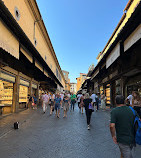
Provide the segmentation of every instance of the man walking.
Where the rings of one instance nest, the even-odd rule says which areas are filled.
[[[43,111],[45,114],[47,107],[48,102],[49,104],[49,97],[46,92],[45,93],[42,97],[43,105]]]
[[[135,117],[131,109],[127,106],[125,106],[124,101],[124,97],[120,95],[116,96],[116,101],[117,107],[112,110],[111,113],[111,118],[110,129],[113,140],[115,144],[118,144],[121,154],[121,158],[133,158],[132,153],[132,149],[135,143],[134,132],[134,121]]]
[[[96,106],[96,99],[97,95],[95,93],[94,95],[94,91],[90,98],[92,99],[93,106]],[[96,111],[98,110],[97,108]]]
[[[71,109],[72,111],[72,107],[74,112],[74,107],[76,100],[76,95],[73,93],[72,92],[70,99],[71,97]]]

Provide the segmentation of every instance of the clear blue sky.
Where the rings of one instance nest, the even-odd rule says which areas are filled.
[[[96,58],[99,52],[102,51],[107,42],[114,30],[117,25],[123,14],[123,10],[128,2],[128,0],[96,0],[37,0],[38,5],[41,13],[49,35],[56,54],[59,62],[62,69],[70,72],[69,76],[72,82],[76,82],[76,77],[79,77],[79,73],[87,73],[89,67],[92,63],[97,64]]]

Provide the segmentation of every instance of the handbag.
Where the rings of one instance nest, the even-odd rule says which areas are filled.
[[[93,110],[91,111],[94,112],[94,108],[92,104],[90,102],[89,104],[89,110]]]

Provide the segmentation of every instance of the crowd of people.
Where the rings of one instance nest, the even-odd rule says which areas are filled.
[[[55,93],[57,94],[49,93],[46,92],[41,95],[41,102],[43,110],[43,113],[47,113],[46,112],[49,106],[50,108],[50,115],[52,115],[55,110],[55,116],[58,118],[60,118],[60,109],[63,109],[63,116],[64,118],[67,117],[67,113],[69,110],[70,108],[70,112],[74,111],[76,103],[78,103],[78,105],[80,112],[81,113],[83,114],[85,112],[87,120],[87,121],[88,130],[90,130],[90,122],[92,113],[94,110],[98,112],[100,104],[103,111],[106,109],[106,98],[103,93],[100,97],[100,95],[99,93],[95,94],[93,93],[90,95],[89,93],[83,94],[81,93],[83,92],[79,92],[77,95],[73,93]]]
[[[111,116],[110,129],[112,138],[114,142],[114,143],[118,145],[121,153],[121,158],[132,158],[132,150],[136,143],[135,140],[135,129],[134,124],[135,117],[141,118],[141,100],[140,96],[138,92],[133,91],[126,99],[121,95],[117,95],[115,99],[116,103],[116,108],[113,108],[111,112]],[[50,114],[51,116],[55,110],[55,116],[60,119],[60,109],[63,109],[63,117],[65,118],[67,117],[67,113],[70,108],[70,112],[74,111],[76,103],[78,103],[79,110],[83,115],[84,111],[85,111],[87,123],[87,129],[90,130],[91,117],[93,112],[96,111],[96,112],[100,109],[100,105],[103,112],[104,111],[106,110],[106,98],[104,94],[97,93],[97,94],[93,93],[91,94],[87,93],[83,94],[81,92],[76,95],[73,93],[63,93],[59,94],[59,93],[55,94],[47,93],[45,91],[45,93],[41,95],[41,100],[43,111],[45,114],[49,106],[50,108]],[[37,108],[37,99],[34,94],[29,100],[32,107]],[[141,139],[140,141],[140,146],[141,144]],[[141,137],[141,132],[140,135]]]

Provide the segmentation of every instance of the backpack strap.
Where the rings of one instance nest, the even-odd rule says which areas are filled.
[[[134,109],[130,106],[129,107],[132,111],[134,115],[135,117],[136,115],[136,113]]]

